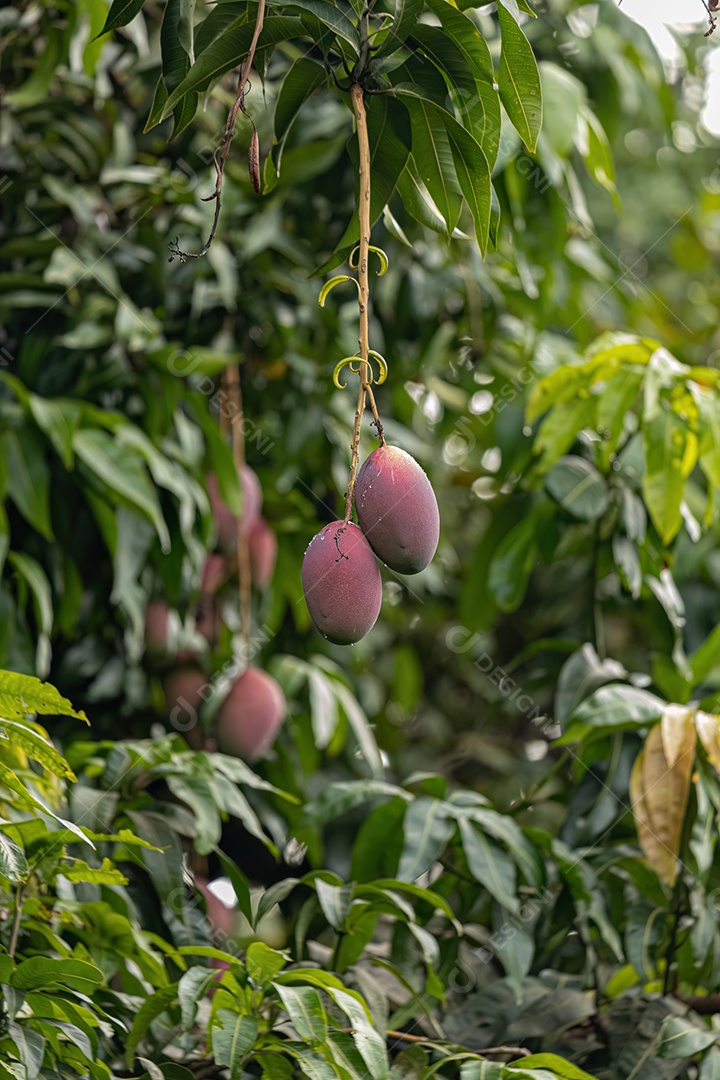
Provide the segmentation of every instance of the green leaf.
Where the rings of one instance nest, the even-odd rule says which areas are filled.
[[[399,787],[381,780],[362,780],[358,781],[342,781],[330,784],[320,793],[316,799],[305,807],[305,812],[309,820],[315,825],[324,824],[371,800],[380,797],[392,798],[398,796],[410,803],[411,797]]]
[[[329,987],[326,992],[349,1019],[352,1030],[353,1040],[367,1067],[369,1075],[374,1080],[385,1080],[388,1074],[388,1066],[385,1039],[374,1029],[367,1006],[363,1001],[359,994]]]
[[[495,88],[493,64],[488,47],[473,21],[443,0],[429,0],[428,6],[440,21],[444,33],[424,24],[416,28],[414,35],[430,59],[445,71],[454,90],[455,105],[466,127],[468,126],[482,148],[490,168],[494,167],[499,147],[501,128],[501,116],[499,96]]]
[[[334,34],[346,41],[357,55],[360,49],[360,40],[357,28],[339,3],[328,0],[269,0],[269,7],[296,8],[306,11],[313,15]]]
[[[543,420],[534,442],[533,453],[541,457],[540,470],[545,472],[554,465],[557,460],[568,451],[575,441],[579,433],[588,427],[597,427],[597,419],[598,399],[584,391],[575,396],[571,400],[559,402]]]
[[[352,883],[341,886],[333,885],[318,877],[315,884],[317,895],[322,911],[330,925],[338,932],[342,931],[351,906],[353,887]]]
[[[177,1001],[178,991],[178,986],[174,984],[162,988],[146,999],[135,1015],[125,1048],[125,1060],[129,1068],[132,1068],[137,1048],[147,1033],[152,1021],[165,1012]]]
[[[128,885],[128,880],[122,872],[114,867],[110,859],[104,858],[100,867],[93,867],[81,860],[77,859],[71,864],[61,863],[58,867],[59,872],[69,881],[95,884]]]
[[[668,544],[676,535],[682,523],[681,504],[683,499],[686,479],[690,474],[698,458],[698,441],[694,433],[690,431],[687,425],[666,403],[643,428],[643,436],[646,458],[646,467],[642,482],[643,493],[650,517],[664,544]]]
[[[453,154],[445,120],[454,118],[437,104],[421,94],[414,86],[402,84],[394,89],[402,94],[410,115],[412,136],[412,154],[420,179],[427,189],[446,225],[449,236],[457,224],[462,206],[461,191],[456,175]]]
[[[73,717],[89,723],[84,712],[75,710],[69,701],[60,695],[55,687],[35,677],[7,671],[0,671],[0,717],[21,720],[28,714],[47,715],[60,715]]]
[[[49,507],[49,472],[45,459],[45,444],[33,429],[26,427],[18,430],[5,431],[2,442],[2,452],[6,457],[8,473],[8,494],[26,520],[48,541],[53,539]]]
[[[665,703],[659,698],[645,690],[633,686],[620,684],[612,684],[600,688],[578,706],[569,718],[568,722],[579,723],[588,728],[611,728],[629,725],[641,727],[659,718],[665,709]]]
[[[464,197],[473,218],[477,242],[483,255],[488,245],[492,212],[492,204],[490,172],[487,160],[480,146],[466,130],[454,120],[446,121],[447,130],[457,177]]]
[[[698,1076],[698,1080],[720,1080],[720,1051],[714,1047],[703,1058],[699,1066]]]
[[[71,959],[57,959],[40,956],[35,956],[23,961],[17,966],[10,979],[10,985],[21,991],[33,990],[41,987],[48,990],[63,984],[86,994],[92,994],[95,987],[104,982],[103,973],[94,965],[83,960]]]
[[[256,24],[238,20],[202,52],[183,81],[169,96],[160,119],[165,118],[185,95],[191,92],[204,92],[227,72],[240,66],[247,55]],[[265,20],[256,51],[256,59],[267,49],[271,49],[288,39],[305,36],[302,23],[297,19],[281,16],[271,16]]]
[[[167,97],[183,80],[190,70],[193,53],[193,16],[196,0],[167,0],[163,15],[160,37],[162,60],[162,78]],[[175,123],[173,134],[174,137],[191,122],[196,112],[199,95],[194,93],[187,95],[174,111]],[[157,95],[151,113],[160,111],[160,101]]]
[[[12,565],[27,584],[33,596],[37,622],[41,637],[48,641],[52,630],[53,617],[52,594],[50,583],[44,570],[38,561],[30,555],[15,551],[10,551],[6,560]]]
[[[455,806],[448,800],[448,807],[459,822],[465,816],[476,822],[484,832],[488,833],[506,845],[514,856],[517,864],[527,881],[539,888],[543,885],[545,878],[544,864],[536,846],[530,842],[513,818],[487,807],[478,806],[472,807],[463,805]]]
[[[592,1076],[577,1066],[555,1054],[549,1053],[541,1053],[528,1056],[509,1063],[509,1068],[516,1068],[530,1073],[533,1069],[547,1069],[555,1076],[561,1080],[595,1080]]]
[[[271,948],[263,942],[253,942],[247,947],[246,966],[249,977],[261,988],[267,988],[288,963],[287,958],[283,953]]]
[[[477,239],[481,252],[486,250],[489,234],[492,207],[490,171],[483,151],[472,135],[449,113],[430,98],[421,94],[414,86],[400,84],[393,89],[405,100],[411,117],[413,157],[420,176],[448,226],[448,234],[452,233],[459,217],[460,205],[453,173],[473,217]]]
[[[43,398],[31,393],[28,397],[30,410],[37,425],[51,441],[67,470],[71,470],[73,465],[72,439],[81,417],[81,411],[76,402]]]
[[[189,806],[194,813],[196,830],[195,845],[199,854],[207,854],[215,848],[220,841],[222,826],[217,800],[208,780],[198,775],[191,776],[167,775],[166,779],[168,786],[175,797]]]
[[[433,890],[422,887],[410,882],[392,878],[377,878],[371,884],[378,889],[387,889],[408,894],[428,904],[434,909],[442,911],[450,921],[455,921],[453,910],[443,896]]]
[[[315,90],[326,82],[327,76],[324,67],[309,57],[300,57],[287,72],[279,91],[275,108],[274,121],[275,138],[280,141],[286,136],[304,103]]]
[[[28,864],[23,849],[0,830],[0,874],[13,882],[18,883],[27,879],[29,872]]]
[[[26,724],[11,720],[0,718],[0,731],[11,745],[20,745],[33,760],[37,761],[53,775],[74,781],[76,777],[65,758],[59,753],[46,737]]]
[[[247,3],[243,0],[225,0],[213,7],[202,22],[195,28],[195,36],[194,49],[196,58],[232,24],[239,25],[242,21],[249,22],[249,15],[257,11],[256,7]]]
[[[420,877],[443,852],[452,838],[455,824],[448,820],[446,806],[441,800],[424,797],[414,799],[406,813],[403,825],[404,837],[404,847],[397,874],[400,880],[413,881]]]
[[[177,985],[177,996],[181,1010],[181,1017],[182,1031],[186,1032],[194,1025],[197,1014],[197,1005],[201,998],[205,997],[211,988],[217,983],[218,975],[218,970],[199,966],[193,966],[183,973]]]
[[[501,58],[498,82],[500,97],[513,125],[529,150],[534,153],[542,124],[542,96],[539,72],[533,51],[525,35],[513,17],[503,5],[498,3],[498,15],[502,38]]]
[[[252,926],[254,922],[254,916],[250,888],[245,876],[230,858],[218,849],[215,849],[224,873],[230,880],[233,887],[240,911]]]
[[[96,37],[96,39],[111,31],[126,25],[137,15],[142,8],[144,0],[113,0],[111,7],[102,30]]]
[[[595,467],[585,459],[574,455],[568,455],[560,459],[547,474],[545,480],[545,487],[549,494],[567,511],[574,517],[583,521],[596,520],[603,516],[609,505],[609,494],[607,485],[603,477]]]
[[[0,760],[0,782],[20,797],[20,801],[23,806],[28,805],[33,807],[61,823],[64,827],[77,836],[80,840],[93,846],[79,827],[72,823],[60,817],[28,788],[13,771]]]
[[[45,1054],[46,1040],[26,1024],[22,1024],[11,1021],[8,1026],[8,1034],[14,1042],[21,1061],[25,1068],[25,1080],[34,1080],[39,1076]]]
[[[555,718],[562,724],[590,694],[604,685],[627,676],[627,673],[619,662],[612,660],[601,660],[592,644],[586,643],[570,656],[561,669],[557,684],[555,702]]]
[[[475,878],[503,907],[512,912],[516,912],[519,907],[519,900],[516,894],[516,869],[513,860],[501,849],[487,840],[481,831],[477,830],[467,818],[460,818],[459,823],[461,839],[470,871]]]
[[[213,1027],[212,1034],[213,1055],[217,1064],[227,1066],[230,1070],[231,1080],[238,1080],[243,1074],[241,1063],[243,1057],[252,1049],[258,1034],[258,1019],[248,1015],[241,1015],[228,1009],[220,1009],[215,1016],[221,1027]]]
[[[446,224],[420,177],[414,159],[411,153],[407,164],[397,183],[397,191],[407,212],[423,225],[441,234],[446,234]]]
[[[311,1043],[322,1043],[326,1040],[328,1031],[326,1014],[318,990],[312,987],[294,987],[282,985],[277,982],[273,984],[287,1013],[300,1038]]]
[[[503,538],[493,554],[488,571],[488,589],[499,609],[506,612],[512,612],[520,606],[526,592],[528,581],[537,557],[537,522],[534,514],[530,514],[510,530]]]
[[[423,0],[385,0],[377,6],[378,12],[388,11],[392,16],[391,28],[384,39],[379,34],[378,37],[381,42],[376,55],[378,57],[388,56],[404,44],[408,35],[412,31],[423,8]]]
[[[460,1067],[460,1080],[505,1080],[505,1077],[509,1075],[501,1064],[486,1059],[482,1060],[474,1058],[463,1061]]]
[[[656,1051],[659,1058],[672,1060],[693,1057],[707,1049],[716,1042],[717,1032],[703,1028],[691,1023],[688,1019],[670,1015],[664,1019],[660,1032],[660,1043]]]
[[[170,549],[170,539],[168,529],[162,514],[156,491],[148,476],[141,457],[132,449],[123,445],[112,435],[101,430],[84,429],[76,432],[73,438],[73,448],[88,470],[102,481],[120,501],[128,503],[141,511],[154,525],[164,552],[168,553]]]

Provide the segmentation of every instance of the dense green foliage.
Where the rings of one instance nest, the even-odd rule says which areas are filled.
[[[498,5],[377,1],[372,52],[362,46],[362,8],[319,0],[269,5],[246,104],[260,135],[264,192],[254,193],[245,156],[253,126],[241,115],[228,161],[217,236],[205,259],[168,260],[178,248],[199,251],[212,225],[213,151],[219,146],[258,4],[81,2],[0,10],[0,361],[0,988],[0,1078],[232,1076],[373,1078],[704,1080],[720,1075],[714,996],[720,984],[718,817],[720,810],[720,631],[717,626],[720,447],[717,146],[698,124],[704,40],[684,42],[686,68],[671,87],[647,36],[612,4]],[[365,81],[373,156],[373,242],[388,251],[389,271],[372,282],[371,339],[390,369],[376,395],[388,437],[426,468],[440,503],[441,545],[428,570],[408,580],[383,569],[383,610],[376,628],[352,650],[328,644],[311,630],[299,572],[309,538],[343,510],[355,394],[332,387],[333,366],[357,347],[357,303],[342,286],[319,308],[320,277],[347,259],[355,242],[356,139],[345,90],[353,71]],[[208,631],[202,568],[215,543],[209,474],[235,513],[244,503],[223,421],[241,426],[280,553],[269,585],[254,589],[250,643],[240,637],[236,567],[223,574]],[[284,689],[289,713],[270,754],[252,765],[216,750],[215,717],[240,658],[271,672]],[[145,636],[148,604],[170,605],[169,643],[158,651]],[[177,676],[190,670],[204,688],[199,716],[178,707]],[[244,418],[220,381],[224,369],[240,364]],[[222,877],[236,907],[230,912],[206,883]],[[377,446],[366,423],[362,456]]]

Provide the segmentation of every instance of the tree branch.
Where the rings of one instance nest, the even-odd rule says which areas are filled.
[[[368,326],[369,310],[369,286],[368,275],[370,228],[370,155],[368,131],[363,89],[359,83],[354,82],[350,92],[357,125],[359,156],[359,201],[358,205],[359,239],[358,266],[359,300],[359,330],[360,382],[351,449],[351,464],[345,510],[344,527],[351,521],[354,492],[358,465],[361,424],[366,402],[366,397],[369,386],[369,330]],[[367,33],[367,14],[362,21]]]

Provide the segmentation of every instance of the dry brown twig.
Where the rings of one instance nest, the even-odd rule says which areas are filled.
[[[199,252],[188,252],[179,248],[179,237],[169,245],[171,251],[170,262],[177,258],[183,263],[190,258],[201,258],[208,252],[215,238],[221,209],[221,197],[225,168],[234,135],[238,112],[242,112],[252,122],[253,130],[248,159],[250,175],[254,190],[259,191],[259,147],[257,131],[254,121],[246,109],[245,104],[246,88],[259,38],[263,28],[266,0],[259,0],[256,22],[248,53],[239,73],[235,102],[229,112],[220,146],[216,149],[213,158],[216,174],[216,185],[212,194],[204,198],[204,202],[215,201],[213,223],[207,240]]]

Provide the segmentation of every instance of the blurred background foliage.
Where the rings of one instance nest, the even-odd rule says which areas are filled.
[[[583,1061],[598,1048],[582,992],[613,974],[666,991],[668,967],[636,956],[648,925],[655,956],[676,943],[680,908],[662,876],[641,880],[634,819],[624,811],[640,730],[662,713],[662,702],[700,701],[712,715],[717,676],[713,639],[720,582],[717,503],[707,497],[718,484],[717,416],[704,413],[696,394],[715,393],[720,314],[716,256],[720,242],[720,145],[699,124],[708,40],[683,39],[684,65],[671,85],[645,32],[608,1],[544,0],[524,26],[540,64],[545,112],[537,153],[531,156],[506,125],[493,178],[502,216],[497,248],[482,259],[465,218],[452,240],[414,220],[394,197],[372,236],[390,255],[390,271],[373,285],[371,342],[389,361],[390,374],[377,399],[388,437],[425,466],[439,499],[442,527],[439,553],[425,573],[408,581],[385,571],[383,614],[372,633],[351,650],[328,645],[311,629],[299,581],[307,541],[339,512],[346,484],[354,400],[331,386],[332,367],[355,349],[357,305],[339,290],[321,311],[313,271],[329,258],[355,209],[348,109],[339,96],[316,96],[291,129],[276,186],[256,196],[244,162],[251,126],[241,120],[229,160],[219,238],[204,260],[169,261],[169,242],[197,250],[209,230],[213,158],[235,90],[231,78],[217,86],[191,124],[170,141],[171,123],[144,130],[160,68],[160,5],[148,4],[127,27],[96,41],[107,12],[103,1],[25,3],[1,10],[0,219],[0,483],[6,496],[0,523],[0,666],[49,679],[91,716],[95,738],[146,737],[168,726],[167,666],[145,650],[146,604],[163,599],[176,613],[173,664],[198,663],[208,677],[231,658],[238,628],[236,593],[226,589],[223,627],[207,641],[195,626],[203,562],[213,541],[206,480],[212,471],[239,497],[218,425],[220,373],[230,361],[241,364],[248,462],[263,484],[263,513],[280,543],[273,581],[254,595],[256,663],[276,674],[288,697],[289,717],[260,773],[301,803],[268,800],[261,815],[276,844],[293,835],[308,846],[307,862],[364,880],[395,873],[403,848],[370,858],[373,835],[399,835],[403,798],[389,790],[372,817],[361,799],[322,803],[330,785],[371,777],[398,781],[431,768],[457,786],[488,797],[504,817],[561,871],[605,836],[630,878],[610,886],[570,872],[560,901],[537,917],[537,944],[510,947],[454,1012],[449,1036],[481,1047],[528,1032],[528,1001],[559,992],[546,970],[569,973],[567,1013],[537,1021],[538,1038],[572,1024],[585,1025]],[[614,446],[603,448],[605,426],[577,408],[561,420],[555,462],[538,463],[548,399],[537,397],[553,373],[580,366],[597,335],[621,332],[638,340],[602,339],[624,364],[648,365],[656,341],[667,353],[617,404]],[[688,444],[699,439],[708,469],[687,460],[681,487],[669,494],[670,463],[659,466],[661,496],[646,487],[654,415],[635,405],[640,383],[652,379]],[[584,697],[613,680],[651,697],[621,699],[599,743],[577,729],[580,751],[549,747]],[[264,156],[271,150],[277,88],[297,50],[281,47],[248,96]],[[713,990],[720,942],[703,918],[681,979]],[[287,872],[257,846],[228,824],[227,848],[252,880],[265,884]],[[562,503],[568,477],[550,469],[562,455],[568,469],[586,469],[597,494],[589,512]],[[470,858],[457,845],[461,919],[483,923],[462,880]],[[532,981],[523,1024],[513,988],[486,990],[490,977]],[[497,20],[486,5],[472,12],[498,63]],[[712,842],[700,893],[688,878],[687,909],[716,886]],[[486,923],[496,934],[511,901],[494,891]],[[413,798],[445,798],[441,780],[418,779]],[[717,786],[704,758],[705,803],[719,806]],[[503,680],[507,674],[533,705],[521,712]],[[65,719],[52,731],[68,742],[78,729]],[[202,713],[210,735],[216,703]],[[436,854],[451,835],[439,829]],[[375,447],[366,427],[362,450]]]

